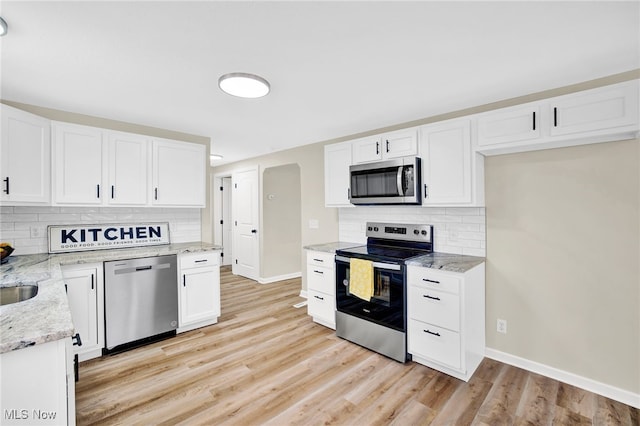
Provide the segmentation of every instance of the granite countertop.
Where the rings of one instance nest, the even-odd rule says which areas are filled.
[[[7,258],[7,263],[0,265],[0,287],[14,286],[23,283],[38,283],[38,294],[29,300],[0,307],[0,354],[14,350],[69,337],[75,334],[62,276],[61,265],[101,262],[105,261],[205,251],[221,250],[221,246],[200,242],[193,242],[125,249],[116,249],[57,254],[42,254],[11,256]]]
[[[303,248],[309,250],[324,252],[331,253],[335,253],[336,250],[339,250],[354,247],[363,245],[362,243],[340,242],[332,242],[328,243],[320,244],[304,246]]]
[[[405,264],[452,272],[463,273],[484,262],[486,258],[480,257],[457,254],[435,252],[409,260]],[[340,242],[331,242],[329,243],[305,246],[304,249],[324,252],[333,253],[337,250],[363,245],[362,243]]]
[[[484,257],[480,257],[465,255],[446,253],[435,252],[409,260],[405,264],[452,272],[463,273],[486,261]]]

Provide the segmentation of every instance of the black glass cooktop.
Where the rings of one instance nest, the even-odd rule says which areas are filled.
[[[337,255],[349,257],[354,257],[371,260],[380,261],[391,261],[401,263],[411,258],[424,255],[431,252],[428,250],[424,250],[408,248],[403,248],[386,246],[370,245],[364,245],[335,251]]]

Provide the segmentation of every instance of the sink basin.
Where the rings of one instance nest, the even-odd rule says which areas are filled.
[[[24,301],[32,298],[37,295],[38,289],[37,285],[20,285],[18,286],[8,287],[4,287],[0,288],[0,305],[6,305]]]

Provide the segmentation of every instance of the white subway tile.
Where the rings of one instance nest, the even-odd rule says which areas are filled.
[[[478,216],[479,214],[479,208],[448,208],[450,207],[446,208],[446,214],[449,215],[472,216]]]
[[[486,257],[486,253],[485,249],[465,248],[463,248],[463,253],[461,254],[473,256]]]
[[[15,229],[15,226],[13,222],[0,222],[0,231],[4,231],[13,230]]]
[[[458,237],[459,239],[468,240],[472,240],[485,241],[485,234],[480,232],[458,232]]]
[[[466,216],[464,217],[463,218],[463,223],[475,223],[484,224],[485,222],[485,216]]]
[[[431,215],[430,217],[430,221],[435,224],[436,223],[461,223],[464,219],[460,216],[438,215]]]
[[[38,221],[38,214],[24,213],[22,214],[2,214],[0,217],[0,222],[33,222]]]
[[[5,214],[9,214],[14,213],[14,207],[6,206],[0,206],[0,214],[4,215]]]
[[[17,206],[13,208],[15,213],[59,213],[60,209],[59,207],[37,206]]]
[[[11,231],[0,231],[0,239],[4,240],[7,239],[13,239],[11,240],[19,239],[30,238],[30,232],[27,230],[13,230]]]
[[[472,223],[447,223],[446,225],[446,229],[450,231],[461,231],[476,232],[480,232],[481,230],[480,224]],[[483,228],[482,231],[484,230]]]

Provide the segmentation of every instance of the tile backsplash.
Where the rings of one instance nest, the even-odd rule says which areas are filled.
[[[47,225],[88,224],[130,223],[145,222],[169,222],[171,243],[201,241],[200,209],[194,208],[125,208],[59,207],[6,207],[2,206],[0,210],[0,241],[10,243],[16,250],[14,255],[41,253],[48,252]]]
[[[486,257],[486,233],[485,208],[480,207],[464,208],[436,208],[405,206],[359,206],[359,207],[339,209],[339,241],[366,243],[366,222],[371,221],[397,223],[426,224],[434,225],[434,251]]]

